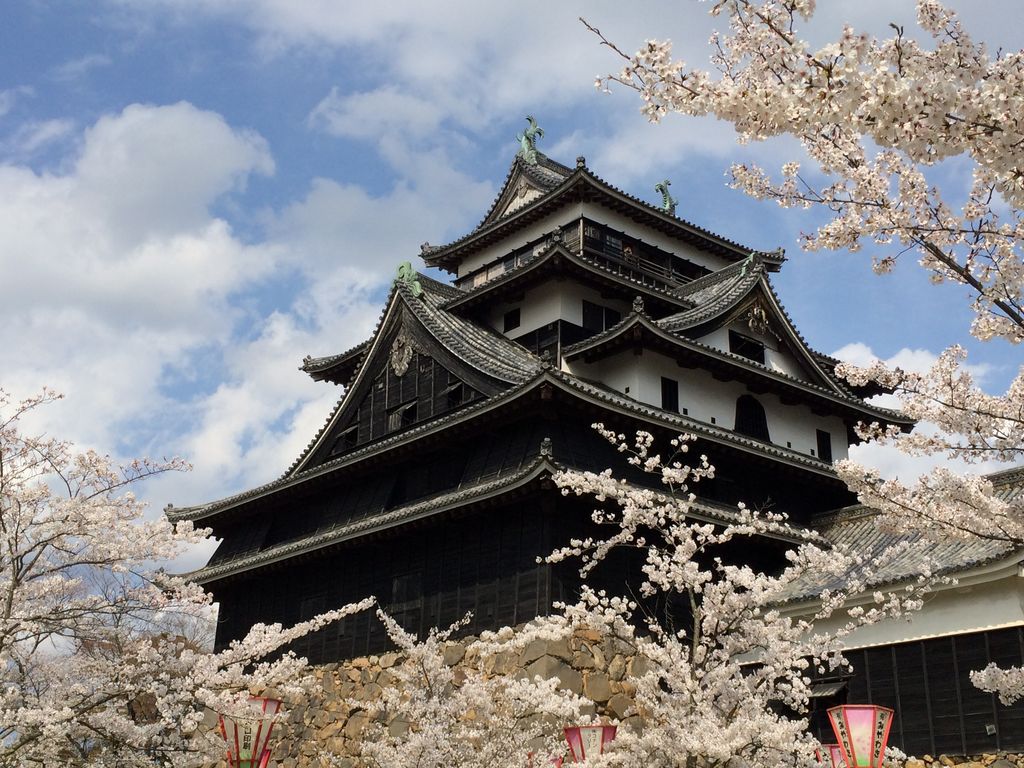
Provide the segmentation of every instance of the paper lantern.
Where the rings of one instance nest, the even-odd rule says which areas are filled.
[[[839,744],[823,744],[820,749],[816,750],[818,762],[825,768],[846,768],[846,764]]]
[[[281,710],[282,701],[263,697],[252,697],[248,700],[252,710],[251,716],[231,717],[222,715],[219,719],[220,730],[227,747],[227,763],[232,768],[265,768],[269,761],[271,753],[269,746],[270,737],[277,716]]]
[[[572,762],[577,763],[603,753],[607,744],[614,740],[617,730],[617,726],[611,725],[598,725],[596,726],[566,727],[564,731],[566,740],[569,746]]]
[[[892,722],[894,709],[872,705],[843,705],[828,709],[828,715],[837,738],[843,759],[849,768],[881,768]]]

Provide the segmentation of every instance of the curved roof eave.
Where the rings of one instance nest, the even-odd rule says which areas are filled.
[[[496,409],[547,384],[606,408],[611,407],[628,416],[682,431],[691,432],[699,437],[749,453],[766,456],[830,478],[836,477],[830,465],[792,450],[768,444],[738,435],[730,431],[654,407],[584,382],[569,374],[546,367],[534,377],[495,396],[466,407],[447,416],[441,417],[369,444],[319,465],[284,476],[258,487],[202,505],[169,508],[166,513],[170,521],[187,520],[198,522],[211,519],[221,513],[286,489],[305,483],[361,461],[368,455],[403,445],[445,430],[453,424],[469,420],[479,415]]]
[[[429,266],[442,267],[456,254],[468,248],[487,236],[507,228],[513,229],[545,207],[552,207],[568,194],[579,188],[586,187],[611,199],[626,204],[648,223],[664,229],[690,241],[698,240],[710,247],[732,255],[737,260],[745,258],[751,253],[751,249],[668,213],[613,186],[590,172],[586,165],[578,168],[560,185],[514,212],[491,222],[446,245],[432,247],[423,253],[424,260]]]
[[[556,258],[562,258],[585,271],[593,273],[628,290],[641,292],[679,307],[690,307],[693,303],[670,291],[651,286],[615,273],[588,259],[570,251],[561,245],[554,244],[522,265],[511,271],[466,291],[443,304],[444,310],[452,310],[480,301],[489,293],[496,289],[525,278]]]
[[[891,423],[912,425],[914,421],[895,411],[876,407],[842,393],[836,393],[809,382],[805,382],[781,372],[771,370],[745,358],[666,331],[648,318],[635,313],[628,316],[610,329],[568,347],[563,352],[563,359],[572,359],[600,349],[615,341],[619,341],[634,328],[639,327],[661,341],[689,351],[716,358],[731,365],[754,373],[777,383],[802,390],[810,394],[825,398],[837,404],[865,413],[873,415]]]

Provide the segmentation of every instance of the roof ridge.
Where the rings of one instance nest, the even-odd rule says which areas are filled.
[[[329,545],[335,541],[343,541],[348,533],[357,533],[380,524],[398,522],[408,518],[421,511],[430,511],[432,507],[443,506],[439,501],[446,503],[463,502],[529,479],[540,470],[553,468],[548,457],[538,454],[528,465],[516,472],[464,488],[457,488],[449,493],[436,495],[432,497],[415,501],[360,520],[333,527],[323,532],[289,542],[285,542],[272,548],[229,560],[212,567],[200,569],[189,574],[190,578],[201,578],[228,573],[246,564],[257,566],[263,562],[272,561],[281,556]]]
[[[617,272],[583,254],[569,250],[563,243],[547,243],[541,251],[529,254],[523,261],[511,269],[491,279],[466,289],[455,289],[459,292],[451,298],[452,303],[494,288],[512,280],[526,269],[536,267],[539,261],[561,255],[579,262],[613,278],[630,284],[640,290],[665,297],[677,303],[689,303],[686,298],[678,295],[676,291],[650,285],[634,278]]]
[[[906,417],[899,411],[869,404],[862,399],[844,392],[835,392],[817,384],[800,379],[782,371],[778,371],[758,362],[688,337],[681,336],[661,327],[661,321],[652,320],[643,315],[631,312],[617,324],[606,330],[568,346],[563,351],[563,356],[569,356],[590,345],[598,344],[626,330],[628,322],[637,322],[671,338],[681,345],[691,345],[699,350],[724,359],[750,366],[762,374],[815,390],[828,397],[853,404],[876,414],[894,417],[894,421],[898,420],[905,421]],[[1020,470],[1024,474],[1024,466]]]
[[[733,252],[750,253],[756,250],[715,233],[679,216],[671,215],[655,205],[632,195],[613,185],[595,174],[584,164],[580,164],[563,182],[542,195],[519,208],[508,216],[483,222],[465,235],[443,245],[433,246],[423,251],[425,256],[432,257],[439,253],[457,248],[477,236],[507,222],[513,217],[528,212],[569,188],[572,184],[584,179],[598,187],[626,199],[646,212],[657,216],[680,228]],[[503,183],[502,192],[503,194],[510,176]],[[488,218],[493,211],[489,210]]]
[[[554,183],[533,171],[534,165],[525,161],[520,153],[516,153],[496,196],[479,223],[471,230],[470,235],[482,228],[491,221],[496,221],[499,217],[492,218],[496,212],[498,206],[506,195],[509,185],[517,170],[547,189],[542,192],[542,197],[560,187],[560,183]],[[537,164],[563,177],[563,181],[573,174],[573,169],[553,160],[536,149]],[[437,246],[443,248],[448,246]]]

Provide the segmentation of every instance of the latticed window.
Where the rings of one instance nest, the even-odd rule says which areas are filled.
[[[753,397],[749,395],[743,395],[737,398],[735,424],[734,430],[738,433],[766,442],[771,442],[768,429],[766,414],[762,405]]]

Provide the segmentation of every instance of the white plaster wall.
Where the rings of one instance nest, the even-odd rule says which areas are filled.
[[[610,210],[594,202],[569,205],[522,229],[502,241],[464,259],[458,268],[458,277],[462,277],[480,267],[550,232],[555,228],[569,223],[583,216],[623,232],[638,239],[712,270],[720,269],[732,262],[721,257],[669,237],[655,229],[638,224],[628,217]]]
[[[629,395],[637,400],[657,407],[661,407],[661,376],[679,381],[679,406],[692,418],[728,429],[734,429],[736,401],[742,394],[751,394],[745,385],[736,381],[717,381],[709,372],[679,366],[672,358],[645,349],[640,356],[628,350],[590,364],[577,361],[566,367],[575,375],[600,381],[622,393],[626,385],[630,386]],[[808,455],[817,454],[817,429],[831,433],[833,459],[847,458],[846,426],[839,416],[815,416],[807,406],[783,405],[777,396],[769,393],[753,395],[765,409],[769,433],[773,443]]]
[[[627,233],[629,237],[635,238],[700,265],[714,271],[722,268],[733,262],[719,256],[674,239],[654,229],[637,223],[628,217],[608,209],[596,203],[591,202],[582,204],[583,215],[596,222],[604,224],[614,229]]]
[[[726,352],[730,352],[728,333],[731,330],[759,341],[765,345],[765,359],[766,367],[804,381],[813,381],[802,364],[783,344],[780,340],[769,334],[764,334],[753,331],[744,322],[735,322],[725,326],[721,327],[702,337],[695,340]]]
[[[536,222],[517,231],[505,239],[479,252],[465,258],[458,268],[458,277],[462,277],[478,268],[510,253],[516,249],[548,234],[555,229],[575,221],[581,216],[581,205],[571,205],[554,212]]]
[[[552,280],[525,292],[523,301],[497,304],[491,308],[487,316],[488,324],[502,334],[504,314],[513,308],[520,307],[520,325],[505,335],[515,338],[559,319],[578,325],[582,325],[582,300],[587,301],[617,310],[624,317],[631,307],[624,301],[602,297],[598,290],[567,280]]]
[[[843,645],[851,649],[909,641],[1024,624],[1024,581],[1013,569],[1009,575],[986,583],[943,590],[927,597],[923,608],[906,619],[886,620],[874,625],[858,628]],[[839,617],[816,623],[816,627],[824,631],[834,631],[841,623]]]

